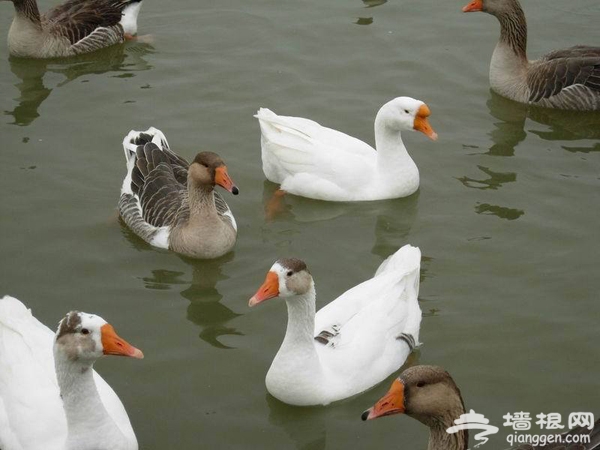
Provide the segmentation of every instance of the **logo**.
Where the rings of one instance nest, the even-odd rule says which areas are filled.
[[[454,420],[455,425],[447,429],[447,433],[452,434],[462,430],[483,430],[475,435],[474,438],[477,441],[484,441],[475,445],[476,448],[484,444],[489,440],[486,436],[498,433],[499,428],[489,424],[489,420],[485,418],[482,414],[477,414],[472,408],[469,413],[461,415],[458,419]]]

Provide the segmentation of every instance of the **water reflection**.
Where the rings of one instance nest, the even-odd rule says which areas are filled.
[[[360,17],[353,23],[360,25],[369,25],[373,23],[373,17]]]
[[[491,115],[501,121],[494,123],[495,129],[488,133],[494,143],[486,154],[497,156],[513,156],[515,147],[526,139],[527,133],[524,129],[527,118],[538,124],[545,125],[547,129],[531,129],[527,131],[543,139],[552,141],[561,140],[577,140],[588,139],[595,140],[600,139],[600,112],[582,112],[564,111],[530,106],[511,101],[491,91],[487,105]],[[598,151],[600,147],[595,141],[589,147],[581,146],[570,147],[562,146],[566,151],[578,151],[585,152]]]
[[[14,120],[12,124],[23,126],[29,125],[40,115],[38,110],[41,105],[55,88],[59,88],[80,77],[92,74],[101,74],[109,72],[117,72],[116,77],[130,77],[134,76],[133,72],[147,70],[152,67],[143,57],[154,50],[149,44],[139,43],[132,43],[125,45],[116,45],[99,51],[65,59],[40,60],[11,57],[9,59],[11,70],[19,80],[15,85],[21,95],[15,99],[18,104],[12,111],[5,111],[5,114],[13,116]],[[44,84],[44,77],[47,72],[60,74],[66,78],[50,88]]]
[[[296,450],[321,450],[326,448],[326,430],[325,423],[327,418],[328,412],[327,408],[317,407],[306,407],[300,408],[288,405],[267,394],[266,397],[267,403],[270,410],[269,417],[269,423],[282,429],[294,441]]]
[[[522,210],[484,203],[482,204],[478,204],[475,209],[477,214],[481,214],[494,215],[500,218],[508,220],[515,220],[522,216],[525,212]]]
[[[495,172],[487,167],[478,165],[477,167],[488,176],[488,178],[482,179],[476,179],[468,177],[461,177],[457,179],[462,182],[461,183],[467,187],[482,190],[489,190],[487,189],[495,190],[504,185],[502,184],[516,181],[517,173],[509,172]]]
[[[293,222],[310,223],[324,221],[343,220],[344,217],[373,217],[375,221],[374,235],[376,239],[370,252],[385,259],[405,244],[417,214],[418,207],[419,191],[408,197],[396,199],[370,202],[333,202],[317,201],[289,194],[281,194],[276,184],[266,181],[263,185],[263,204],[266,222]],[[364,242],[365,236],[361,231],[360,239]]]
[[[366,8],[369,8],[379,6],[384,4],[387,3],[387,0],[363,0],[363,2]]]
[[[221,303],[223,296],[216,287],[217,283],[230,278],[222,272],[223,266],[234,258],[234,253],[232,252],[222,257],[214,260],[195,260],[176,255],[184,262],[192,268],[191,280],[185,272],[162,269],[151,270],[151,275],[141,278],[146,288],[151,289],[166,290],[171,289],[175,286],[181,286],[180,296],[190,302],[187,311],[187,319],[199,326],[201,330],[199,336],[203,341],[216,348],[225,349],[235,348],[222,343],[219,338],[226,335],[244,335],[233,327],[229,326],[228,322],[240,315]],[[135,249],[157,251],[131,231],[120,219],[121,233]]]

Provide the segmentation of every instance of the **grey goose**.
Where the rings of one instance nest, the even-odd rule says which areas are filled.
[[[369,420],[381,417],[398,414],[405,414],[419,421],[430,428],[430,433],[428,450],[468,450],[469,436],[467,428],[451,434],[445,430],[455,425],[455,420],[460,418],[466,411],[460,390],[448,372],[441,367],[425,365],[417,365],[407,369],[395,380],[387,393],[374,406],[363,412],[362,419]],[[580,427],[576,427],[564,434],[561,443],[549,443],[542,445],[521,444],[510,450],[600,450],[600,419],[598,419],[591,429]],[[574,435],[589,435],[584,437],[573,438]]]
[[[123,144],[127,165],[127,173],[123,183],[118,207],[121,218],[134,233],[153,246],[168,249],[191,258],[208,259],[220,257],[233,249],[237,234],[237,225],[232,213],[224,199],[214,189],[215,185],[219,185],[236,196],[239,191],[230,178],[223,160],[217,154],[210,152],[198,153],[191,164],[171,151],[165,136],[160,130],[152,127],[144,132],[132,131],[125,137]]]
[[[89,52],[123,42],[137,33],[137,20],[142,0],[70,0],[49,10],[44,14],[40,14],[36,0],[8,0],[14,3],[15,15],[8,34],[8,46],[10,54],[20,57],[43,58],[65,57]]]
[[[527,42],[527,26],[525,16],[518,0],[474,0],[463,8],[463,12],[485,12],[496,17],[500,23],[501,30],[500,37],[492,56],[489,75],[491,88],[501,95],[518,102],[556,109],[586,111],[600,111],[600,47],[579,45],[562,50],[553,51],[537,60],[529,61],[526,54]]]

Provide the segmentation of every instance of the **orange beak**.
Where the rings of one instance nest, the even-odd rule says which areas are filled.
[[[238,195],[239,190],[234,184],[228,174],[226,166],[223,165],[216,168],[215,171],[216,172],[215,177],[215,183],[221,186],[225,189],[230,192],[234,195]]]
[[[427,119],[431,113],[427,105],[423,104],[419,109],[415,118],[413,127],[414,129],[423,133],[431,139],[435,141],[438,137],[437,133],[433,130]]]
[[[464,12],[479,12],[483,10],[483,4],[482,0],[473,0],[472,2],[462,8],[463,13]]]
[[[369,420],[389,415],[400,414],[405,413],[404,400],[404,383],[399,379],[395,379],[389,391],[371,408],[363,412],[362,416],[362,420]]]
[[[101,340],[103,348],[103,353],[106,355],[112,355],[132,357],[138,359],[143,359],[144,356],[142,351],[132,346],[117,335],[113,327],[109,324],[106,324],[101,327]]]
[[[249,306],[252,307],[268,299],[276,297],[279,295],[279,280],[278,276],[275,272],[269,271],[266,277],[265,281],[257,291],[255,295],[249,300]]]

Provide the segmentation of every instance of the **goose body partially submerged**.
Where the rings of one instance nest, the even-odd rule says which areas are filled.
[[[325,405],[360,393],[380,382],[400,367],[418,343],[421,313],[418,303],[419,275],[421,254],[418,248],[406,245],[382,263],[373,277],[349,290],[315,313],[315,289],[313,279],[304,262],[296,259],[280,259],[271,268],[264,283],[250,300],[249,305],[253,306],[273,297],[285,298],[288,311],[288,324],[284,340],[266,376],[267,390],[278,399],[291,405]]]
[[[289,193],[315,199],[333,201],[369,201],[405,197],[415,192],[419,186],[419,170],[405,148],[400,132],[407,130],[418,130],[434,140],[438,137],[427,121],[431,111],[423,102],[407,97],[399,97],[382,106],[375,119],[375,132],[376,150],[366,143],[344,133],[320,125],[312,120],[295,117],[280,116],[265,108],[261,108],[256,115],[260,123],[263,171],[268,180],[281,185],[282,190]]]
[[[89,52],[123,42],[137,33],[137,18],[142,4],[142,0],[70,0],[49,10],[44,14],[40,14],[36,0],[11,0],[15,8],[15,17],[9,30],[8,39],[9,52],[14,56],[33,58],[50,58],[71,56]]]
[[[237,235],[237,225],[232,213],[224,199],[213,189],[217,184],[237,196],[239,191],[230,178],[223,160],[213,152],[199,152],[191,164],[170,150],[166,137],[157,128],[151,128],[143,132],[132,131],[125,137],[123,144],[127,165],[127,174],[123,183],[118,207],[121,217],[134,233],[152,245],[161,248],[168,249],[192,258],[207,259],[220,257],[233,249]]]
[[[499,94],[515,101],[549,108],[584,111],[600,111],[600,47],[579,45],[562,50],[554,51],[536,60],[529,61],[527,57],[527,26],[524,13],[518,0],[473,0],[463,8],[463,12],[485,12],[496,17],[500,23],[501,29],[500,38],[493,53],[489,73],[491,88]]]

